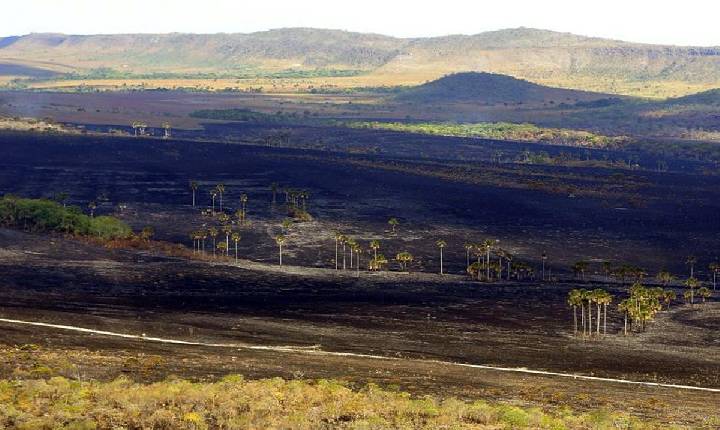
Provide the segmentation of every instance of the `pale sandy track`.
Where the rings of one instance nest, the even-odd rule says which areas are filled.
[[[240,343],[211,343],[164,338],[107,331],[74,326],[4,318],[0,318],[0,323],[43,327],[105,336],[160,343],[194,346],[228,348],[306,354],[340,357],[362,358],[366,359],[429,363],[446,366],[454,366],[486,370],[566,378],[591,381],[686,390],[720,393],[720,388],[703,387],[687,385],[637,381],[615,378],[609,378],[567,373],[546,371],[523,368],[513,368],[424,359],[413,359],[347,352],[327,351],[321,350],[318,345],[304,347],[300,346],[286,346],[256,345]]]

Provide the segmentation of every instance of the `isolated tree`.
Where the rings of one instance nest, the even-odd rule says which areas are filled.
[[[439,249],[440,255],[440,273],[442,276],[443,272],[443,250],[446,245],[447,245],[445,241],[443,240],[438,240],[436,243]]]
[[[220,255],[226,255],[227,253],[227,246],[226,242],[221,242],[217,244],[217,248],[220,253]]]
[[[198,187],[198,183],[194,181],[190,181],[190,191],[192,191],[193,197],[193,207],[195,207],[195,195],[197,192]]]
[[[237,263],[238,259],[238,242],[240,241],[241,237],[241,236],[238,232],[234,232],[231,237],[234,243],[235,253],[235,260]]]
[[[247,194],[243,193],[240,197],[241,207],[241,218],[240,223],[244,223],[246,211],[246,206],[248,199],[248,198]]]
[[[665,270],[661,270],[657,275],[656,278],[662,285],[666,287],[668,284],[674,280],[674,276],[669,272]]]
[[[546,252],[543,252],[541,256],[542,266],[542,281],[545,281],[546,277],[545,275],[546,269],[546,261],[548,257],[547,256]]]
[[[214,227],[210,227],[208,230],[208,235],[212,238],[213,256],[217,255],[216,254],[217,245],[216,243],[216,239],[218,235],[218,229]]]
[[[395,218],[393,217],[388,220],[388,224],[391,226],[393,234],[394,232],[395,234],[397,226],[399,225],[399,221]]]
[[[697,259],[695,256],[691,255],[689,256],[688,256],[686,260],[686,266],[687,264],[690,268],[690,278],[694,278],[694,269],[696,262],[697,264]]]
[[[378,257],[378,256],[377,252],[380,247],[380,242],[377,240],[372,240],[370,243],[370,248],[373,250],[374,254],[374,259],[377,259]]]
[[[215,187],[219,196],[219,201],[220,211],[224,210],[223,209],[223,196],[226,190],[224,184],[220,183]]]
[[[711,272],[712,276],[713,287],[713,291],[717,290],[716,289],[717,281],[718,274],[720,273],[720,264],[716,262],[713,263],[711,263],[708,267]]]
[[[705,303],[707,298],[711,297],[712,293],[710,289],[706,287],[702,287],[698,289],[698,295],[702,297],[702,302]]]
[[[406,251],[397,254],[395,259],[400,263],[402,270],[403,271],[407,271],[408,264],[413,261],[414,258],[413,255]]]
[[[286,237],[281,234],[276,236],[275,240],[279,248],[279,265],[282,266],[283,245],[286,241]]]
[[[689,289],[690,295],[690,303],[694,305],[694,292],[695,288],[698,288],[700,284],[698,280],[693,277],[691,277],[685,281],[685,286]]]

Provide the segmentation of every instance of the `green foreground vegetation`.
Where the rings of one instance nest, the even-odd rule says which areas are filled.
[[[95,203],[90,203],[91,215],[86,215],[77,207],[67,207],[60,203],[43,199],[28,199],[7,195],[0,198],[0,226],[17,228],[33,232],[52,232],[94,237],[105,240],[126,238],[132,235],[132,231],[128,225],[115,218],[107,216],[94,217]]]
[[[42,429],[152,428],[157,429],[257,428],[316,429],[560,429],[659,429],[660,423],[643,421],[627,414],[601,410],[581,414],[564,407],[550,413],[539,409],[476,401],[463,401],[452,398],[440,399],[430,397],[414,398],[408,393],[383,389],[371,384],[358,390],[341,382],[324,380],[314,381],[270,379],[248,381],[241,376],[228,376],[218,382],[198,383],[175,379],[149,384],[139,384],[123,378],[111,382],[79,381],[56,377],[45,380],[0,380],[0,424],[3,428]]]
[[[380,122],[348,122],[347,126],[355,128],[364,128],[379,129],[422,134],[461,137],[471,137],[504,140],[509,140],[541,142],[559,145],[564,145],[594,147],[615,147],[627,142],[629,138],[623,137],[611,137],[578,130],[539,127],[535,125],[526,123],[521,124],[504,122],[488,123],[473,123],[469,124],[425,122],[420,123]]]

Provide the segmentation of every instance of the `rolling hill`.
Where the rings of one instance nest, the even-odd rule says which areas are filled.
[[[481,104],[491,104],[506,103],[510,104],[545,103],[573,103],[579,101],[599,100],[608,97],[603,94],[543,86],[523,80],[504,75],[480,72],[464,72],[446,76],[442,78],[410,89],[396,96],[396,100],[400,101],[418,103],[438,103],[459,102]]]
[[[550,86],[621,94],[679,96],[720,86],[720,47],[682,47],[640,44],[525,28],[503,30],[470,35],[407,39],[334,30],[291,28],[244,34],[154,34],[92,35],[35,34],[0,38],[0,62],[64,72],[88,73],[99,68],[126,74],[169,73],[183,74],[212,73],[233,75],[290,70],[331,70],[385,76],[384,84],[393,85],[396,76],[412,77],[417,84],[452,73],[473,71],[503,74]]]

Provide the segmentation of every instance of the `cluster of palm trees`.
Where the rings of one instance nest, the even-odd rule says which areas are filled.
[[[220,183],[210,190],[211,204],[211,209],[201,211],[202,216],[218,222],[219,226],[204,227],[208,224],[204,223],[202,228],[191,232],[190,237],[193,242],[193,253],[206,254],[206,242],[209,237],[212,241],[211,250],[213,256],[217,256],[218,252],[222,255],[229,256],[231,248],[231,239],[234,245],[234,251],[235,261],[239,259],[238,245],[242,236],[236,227],[243,225],[247,222],[246,210],[248,199],[247,194],[243,193],[240,197],[240,208],[234,213],[234,217],[225,213],[223,198],[226,193],[226,188],[224,184]],[[190,181],[190,189],[192,193],[192,204],[194,208],[197,202],[196,195],[200,185],[195,181]],[[217,241],[221,232],[224,236],[224,240]],[[219,211],[216,211],[216,199],[219,204]]]
[[[520,280],[534,278],[535,272],[531,266],[523,262],[516,261],[512,253],[499,247],[499,240],[487,239],[478,243],[465,243],[467,273],[473,278],[479,281],[484,280],[488,282],[495,280],[509,280],[513,279]],[[477,260],[471,264],[470,260],[473,255]]]
[[[646,287],[639,281],[635,281],[629,288],[627,298],[619,302],[618,309],[624,316],[624,325],[623,332],[626,336],[630,330],[645,331],[647,322],[654,320],[657,314],[664,310],[669,310],[672,303],[678,298],[674,290],[661,287]],[[600,333],[600,311],[602,306],[603,316],[603,334],[607,334],[607,306],[612,303],[613,297],[607,291],[600,289],[589,290],[581,289],[573,289],[568,293],[567,303],[573,310],[573,318],[574,334],[579,334],[577,309],[581,309],[581,331],[584,336],[592,336],[593,330],[599,337]],[[703,302],[713,294],[708,287],[699,287],[699,282],[694,278],[690,278],[684,284],[688,289],[683,295],[687,303],[694,304],[694,289],[698,288],[698,294],[703,298]],[[663,281],[664,287],[673,279],[669,272],[663,271],[658,274],[658,279]],[[597,308],[596,315],[597,320],[594,330],[592,313],[593,305]]]
[[[573,324],[575,336],[579,333],[578,326],[578,320],[577,309],[580,308],[581,312],[581,327],[583,336],[593,336],[594,332],[599,337],[601,333],[601,315],[602,317],[603,336],[607,334],[607,306],[612,303],[613,296],[606,291],[602,289],[587,290],[583,289],[574,289],[569,293],[567,302],[573,310]],[[596,324],[593,320],[593,307],[596,307]]]

